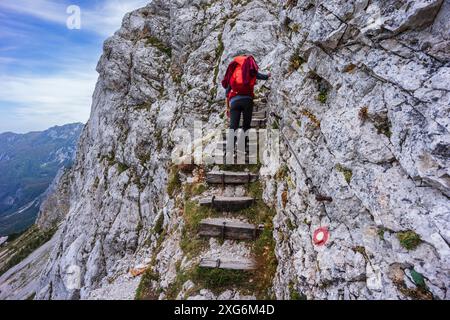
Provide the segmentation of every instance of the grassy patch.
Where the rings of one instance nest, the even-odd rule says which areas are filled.
[[[8,249],[15,252],[3,266],[0,270],[0,276],[21,262],[37,249],[50,240],[58,228],[55,227],[47,231],[40,230],[37,226],[34,226],[17,238],[14,242],[10,244]]]
[[[386,229],[382,227],[379,227],[377,231],[378,237],[379,235],[380,240],[384,240],[384,236]]]
[[[152,46],[154,47],[163,53],[169,56],[170,58],[172,55],[172,48],[168,46],[162,41],[159,39],[155,37],[151,36],[152,37],[147,38],[147,44]]]
[[[173,166],[170,170],[168,181],[167,190],[169,196],[174,197],[176,191],[179,191],[181,188],[181,183],[179,175],[179,171],[177,167],[175,166]]]
[[[382,134],[389,138],[392,136],[391,128],[391,124],[389,120],[388,119],[384,119],[382,120],[376,121],[375,120],[374,125],[377,130],[377,134]]]
[[[218,45],[216,48],[215,52],[215,56],[217,63],[217,64],[214,71],[214,84],[215,82],[216,84],[219,71],[220,60],[222,55],[223,55],[224,49],[224,44],[222,38],[222,34],[219,34],[218,39]]]
[[[192,276],[192,280],[198,284],[202,287],[209,289],[217,294],[218,293],[223,290],[232,287],[236,287],[248,282],[251,276],[250,272],[243,271],[239,270],[228,270],[216,268],[209,268],[195,267]]]
[[[288,176],[290,171],[289,170],[288,166],[285,164],[283,164],[277,171],[275,175],[275,179],[280,181],[285,180]]]
[[[150,267],[142,276],[141,280],[135,294],[135,300],[155,300],[157,299],[159,295],[157,293],[153,291],[151,287],[152,285],[152,281],[158,282],[157,281],[159,280],[159,276],[152,271]]]
[[[247,187],[248,195],[256,199],[262,199],[263,191],[262,185],[260,181],[255,181],[248,184],[247,183]]]
[[[200,238],[197,235],[198,228],[201,220],[214,215],[213,209],[209,208],[200,206],[194,201],[186,201],[184,205],[184,217],[185,225],[182,233],[182,237],[180,242],[180,246],[184,253],[188,258],[192,258],[198,256],[206,247],[208,243],[206,239]]]
[[[275,254],[275,241],[273,235],[273,226],[271,220],[270,223],[266,223],[266,227],[260,236],[255,242],[253,252],[257,262],[257,269],[255,270],[253,286],[253,291],[256,295],[258,299],[272,299],[272,293],[268,291],[272,286],[272,282],[275,275],[278,264]]]
[[[185,271],[181,270],[177,270],[177,274],[175,279],[168,287],[165,292],[166,296],[166,299],[171,300],[172,300],[176,299],[178,294],[181,290],[184,283],[187,281],[192,279],[192,271],[190,270]]]
[[[298,2],[298,0],[287,0],[284,6],[284,8],[292,8],[296,6]]]
[[[342,164],[337,164],[336,166],[336,170],[342,173],[346,182],[349,184],[351,180],[352,176],[352,170],[341,165]]]
[[[153,232],[156,234],[161,235],[161,234],[163,231],[164,220],[164,216],[162,213],[158,218],[156,222],[154,227],[153,228]]]
[[[296,286],[294,282],[292,282],[289,284],[289,288],[290,300],[307,300],[306,296],[300,293],[296,288]]]
[[[304,109],[300,111],[301,114],[306,117],[318,128],[319,128],[321,124],[317,117],[310,111],[308,109]]]
[[[326,103],[328,96],[328,92],[324,90],[323,90],[319,92],[317,99],[320,103]]]
[[[368,115],[368,108],[369,107],[365,106],[361,108],[358,113],[358,118],[363,122],[364,122],[369,118]]]
[[[184,187],[184,194],[185,200],[189,200],[191,198],[195,196],[197,196],[203,193],[207,190],[207,186],[203,183],[193,183],[191,184],[186,184]]]
[[[137,110],[143,110],[150,111],[151,109],[152,104],[151,102],[148,102],[144,103],[134,106],[134,109]]]
[[[293,231],[297,228],[296,227],[292,222],[291,219],[287,218],[286,220],[286,224],[287,228],[291,231]]]
[[[163,130],[159,129],[155,131],[154,135],[157,145],[157,147],[156,145],[158,151],[161,151],[163,146],[164,142],[162,135],[162,131]]]
[[[401,246],[408,250],[413,250],[417,248],[417,247],[422,241],[419,235],[413,231],[410,230],[406,231],[397,233],[397,238],[400,242]]]
[[[292,55],[290,58],[289,63],[289,71],[292,72],[299,69],[300,67],[305,61],[300,55],[298,50],[296,50]]]
[[[118,169],[119,175],[128,170],[129,168],[129,166],[123,163],[119,162],[118,165]]]

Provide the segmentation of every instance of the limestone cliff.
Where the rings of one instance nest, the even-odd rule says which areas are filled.
[[[278,265],[266,293],[268,297],[322,299],[366,299],[449,298],[450,182],[449,164],[450,46],[450,0],[395,1],[336,0],[258,0],[250,1],[154,0],[147,6],[124,16],[122,28],[106,41],[97,70],[100,76],[94,93],[91,116],[81,138],[76,162],[67,178],[69,191],[68,211],[36,295],[38,299],[134,298],[138,285],[152,298],[243,298],[262,297],[255,292],[232,287],[217,292],[201,287],[185,273],[197,260],[185,251],[187,207],[193,192],[187,193],[187,184],[201,180],[202,166],[186,173],[174,170],[170,160],[172,150],[177,144],[174,133],[177,128],[190,128],[196,119],[203,121],[205,132],[226,126],[220,80],[233,56],[243,53],[253,54],[263,70],[271,70],[271,81],[258,86],[258,102],[282,118],[280,123],[271,115],[267,126],[281,129],[286,139],[281,140],[281,166],[265,165],[261,168],[264,201],[274,212],[273,223],[274,251]],[[326,225],[331,237],[325,246],[315,246],[311,240],[314,229]],[[81,289],[71,289],[65,286],[72,266],[79,266]],[[231,242],[210,241],[210,250],[231,247]],[[131,276],[130,270],[148,269],[143,279]],[[234,245],[233,249],[245,253],[248,248]],[[209,193],[201,188],[197,193]]]

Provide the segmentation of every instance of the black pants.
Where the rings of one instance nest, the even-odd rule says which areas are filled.
[[[230,129],[237,130],[239,126],[241,115],[243,115],[243,130],[246,131],[250,129],[251,125],[253,109],[253,99],[249,98],[247,99],[240,99],[231,103],[230,110]]]

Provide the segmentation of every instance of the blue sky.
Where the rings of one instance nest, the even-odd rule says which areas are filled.
[[[20,133],[45,129],[51,126],[74,122],[86,122],[89,116],[91,104],[91,98],[98,75],[94,69],[102,52],[102,42],[118,29],[125,13],[146,5],[151,0],[0,0],[0,132],[11,131]],[[69,16],[66,9],[71,5],[77,5],[81,10],[81,30],[69,30],[66,23]]]

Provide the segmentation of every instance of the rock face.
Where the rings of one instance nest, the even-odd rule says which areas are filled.
[[[282,129],[281,164],[262,166],[265,202],[276,209],[274,228],[278,266],[272,289],[275,298],[286,299],[301,296],[311,299],[368,299],[449,298],[450,232],[449,112],[450,98],[450,0],[376,1],[355,0],[341,1],[302,0],[290,1],[156,1],[127,15],[120,30],[105,42],[103,55],[97,69],[100,75],[94,94],[91,117],[82,135],[76,162],[68,178],[70,192],[69,209],[36,296],[40,299],[132,298],[138,281],[129,274],[129,268],[150,267],[159,277],[152,283],[158,298],[167,298],[166,290],[175,280],[178,269],[190,264],[179,245],[184,223],[180,205],[168,191],[170,155],[177,142],[175,129],[191,128],[194,121],[202,121],[205,131],[226,126],[220,81],[233,55],[252,53],[263,70],[271,70],[272,80],[257,88],[257,95],[266,97],[268,107],[282,118],[278,126],[274,117],[269,117],[269,123]],[[177,297],[186,299],[253,298],[230,289],[217,295],[207,290],[189,295],[194,282],[186,281]],[[315,246],[311,236],[320,225],[328,228],[331,237],[324,246]],[[67,286],[73,265],[79,268],[80,288]],[[333,201],[322,201],[324,195]]]

